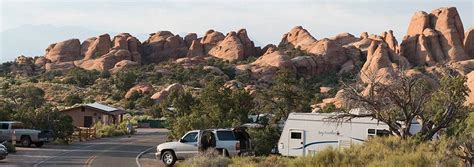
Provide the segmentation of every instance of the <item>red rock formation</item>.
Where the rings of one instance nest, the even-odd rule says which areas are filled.
[[[313,56],[299,56],[292,59],[291,60],[295,67],[298,75],[305,76],[314,76],[318,74],[318,67]]]
[[[45,58],[55,63],[58,62],[65,62],[77,60],[81,59],[81,45],[79,40],[77,39],[71,39],[57,43],[51,44],[46,50]]]
[[[398,55],[389,48],[386,43],[379,42],[373,41],[368,50],[367,60],[364,64],[360,72],[360,76],[361,80],[365,83],[369,83],[374,80],[379,80],[385,78],[390,77],[392,72],[393,68],[409,68],[409,63],[405,58]]]
[[[474,58],[474,27],[471,27],[467,32],[466,30],[464,44],[466,54],[472,59]]]
[[[172,93],[178,91],[182,91],[184,90],[183,85],[182,85],[178,83],[175,83],[168,86],[168,87],[152,95],[151,99],[155,100],[160,102],[164,100]]]
[[[283,68],[287,69],[291,71],[296,71],[296,69],[292,62],[290,58],[282,52],[280,51],[276,48],[269,48],[265,54],[260,57],[255,61],[249,65],[245,67],[243,66],[238,67],[237,66],[238,70],[245,71],[250,71],[253,78],[262,79],[260,80],[270,81],[276,73],[278,69],[283,69]]]
[[[174,59],[181,58],[186,56],[188,51],[188,46],[187,48],[186,43],[183,38],[178,35],[175,35],[168,31],[158,31],[160,32],[150,34],[150,37],[142,44],[144,57],[152,63],[157,63],[169,59]]]
[[[140,83],[136,85],[129,89],[125,95],[125,98],[128,99],[132,97],[132,96],[135,92],[141,94],[147,94],[151,93],[155,91],[152,85],[145,83]]]
[[[193,40],[188,50],[187,56],[190,57],[205,56],[204,50],[204,46],[201,44],[200,40]]]
[[[110,48],[111,50],[112,43],[108,34],[105,34],[101,35],[97,38],[91,38],[83,42],[82,46],[84,51],[84,47],[87,47],[87,49],[84,54],[84,58],[85,60],[89,59],[93,59],[98,58],[103,55],[109,52]],[[93,42],[91,42],[89,41],[93,39],[94,39]]]
[[[244,60],[251,56],[257,56],[257,50],[254,45],[254,44],[249,38],[245,29],[240,29],[237,33],[233,31],[229,32],[223,40],[219,42],[216,46],[212,47],[207,54],[216,57],[229,61]],[[206,49],[206,44],[205,47]]]
[[[314,44],[317,40],[305,29],[301,26],[296,26],[287,33],[283,35],[283,37],[279,45],[280,46],[288,46],[296,48],[299,48],[303,50],[309,50]]]
[[[123,70],[132,68],[133,67],[138,67],[140,64],[136,62],[128,60],[124,60],[120,61],[113,66],[115,67],[110,70],[112,73],[116,73]]]
[[[197,36],[197,34],[195,33],[191,33],[187,34],[184,38],[184,42],[185,41],[187,47],[190,48],[191,45],[193,41],[198,39]]]
[[[434,65],[438,63],[443,63],[447,61],[459,61],[468,59],[463,47],[464,33],[463,26],[456,8],[452,7],[448,8],[440,8],[433,11],[429,14],[425,12],[418,12],[413,16],[407,31],[407,34],[404,38],[400,47],[400,54],[408,59],[412,64],[417,66],[422,65]]]
[[[224,40],[220,42],[217,46],[212,48],[208,53],[209,55],[220,58],[226,60],[232,61],[245,59],[244,54],[244,47],[240,41],[240,40],[237,35],[237,33],[232,31],[228,33]]]
[[[345,45],[353,43],[359,41],[360,39],[355,37],[355,36],[349,33],[341,33],[334,37],[330,38],[329,39],[336,42],[337,43],[342,46]]]
[[[240,29],[237,33],[238,37],[240,41],[243,46],[244,50],[244,58],[247,58],[252,56],[256,57],[260,56],[257,53],[257,49],[256,49],[253,41],[251,41],[247,34],[247,33],[246,29]]]
[[[220,41],[224,40],[225,37],[221,32],[215,31],[211,29],[207,31],[201,40],[201,44],[203,44],[204,48],[204,53],[208,53],[213,47],[217,46]]]

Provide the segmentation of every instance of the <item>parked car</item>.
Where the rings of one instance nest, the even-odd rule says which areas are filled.
[[[4,143],[0,143],[0,160],[2,160],[6,158],[8,154],[7,148],[2,144]]]
[[[245,129],[239,128],[232,129],[219,129],[197,130],[193,130],[186,133],[179,141],[175,142],[169,142],[163,143],[157,146],[157,151],[155,155],[157,159],[161,160],[166,166],[172,166],[178,160],[183,160],[194,156],[198,154],[199,152],[207,150],[209,148],[213,148],[220,152],[222,155],[229,156],[234,156],[243,155],[251,153],[251,146],[250,137]]]
[[[26,129],[21,122],[11,121],[0,121],[0,140],[12,141],[14,137],[16,142],[19,142],[21,146],[28,147],[30,147],[33,143],[36,147],[40,147],[44,145],[44,143],[49,142],[53,140],[52,135],[52,133],[48,131],[43,131],[31,129]]]

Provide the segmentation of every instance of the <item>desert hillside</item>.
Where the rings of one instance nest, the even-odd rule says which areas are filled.
[[[46,47],[44,56],[31,58],[21,55],[12,63],[7,63],[2,66],[2,74],[29,76],[36,76],[51,73],[67,74],[69,70],[78,68],[91,71],[95,70],[101,72],[107,71],[113,74],[146,66],[148,70],[139,70],[141,74],[152,77],[178,75],[174,70],[184,70],[191,75],[197,76],[182,80],[151,82],[147,80],[138,83],[123,96],[129,98],[132,91],[137,91],[143,94],[153,94],[152,99],[161,99],[165,87],[174,84],[190,87],[203,87],[203,75],[218,75],[226,80],[226,85],[253,91],[270,84],[279,69],[287,69],[297,76],[306,79],[329,76],[339,78],[343,77],[352,82],[359,80],[367,84],[371,78],[388,78],[396,69],[403,69],[407,75],[414,75],[431,80],[436,80],[449,68],[467,77],[469,87],[474,90],[473,80],[474,74],[470,73],[474,67],[474,35],[472,26],[469,30],[464,30],[462,20],[455,7],[447,7],[434,10],[429,13],[422,11],[414,13],[405,36],[399,43],[390,29],[379,35],[365,32],[357,36],[347,33],[342,33],[334,37],[316,39],[307,30],[300,26],[296,26],[283,35],[280,44],[269,44],[263,48],[256,47],[248,35],[246,29],[224,33],[210,29],[200,38],[193,32],[183,37],[176,35],[169,31],[152,32],[146,41],[140,41],[129,33],[121,33],[112,37],[107,33],[82,41],[71,39],[54,43]],[[340,85],[335,82],[331,84],[321,85],[321,91],[316,93],[323,93],[331,90],[339,94],[324,95],[325,99],[315,99],[313,108],[322,108],[328,104],[334,104],[338,107],[342,107],[343,102],[338,96],[342,91],[337,91]],[[92,100],[97,101],[108,100],[107,95],[98,95]],[[474,99],[470,95],[467,103],[472,103]],[[70,88],[67,92],[81,88]]]

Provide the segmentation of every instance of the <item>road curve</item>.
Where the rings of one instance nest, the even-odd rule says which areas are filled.
[[[159,162],[149,158],[154,151],[153,147],[167,140],[167,130],[163,129],[138,129],[138,133],[130,137],[126,136],[106,138],[87,142],[78,142],[74,144],[66,146],[50,146],[46,145],[45,148],[24,148],[18,147],[18,152],[9,156],[6,161],[2,162],[0,160],[0,166],[30,166],[37,167],[60,166],[95,167],[105,167],[103,166],[120,167],[147,166],[160,166]],[[141,159],[144,154],[148,154],[145,159],[146,163],[142,164],[143,159]]]

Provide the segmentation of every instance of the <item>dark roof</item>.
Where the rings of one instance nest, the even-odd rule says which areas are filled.
[[[126,112],[125,110],[116,108],[101,104],[96,102],[96,103],[85,104],[78,106],[70,108],[63,110],[60,111],[63,112],[64,112],[79,108],[83,107],[86,108],[100,112],[111,115],[117,115],[122,114]]]

